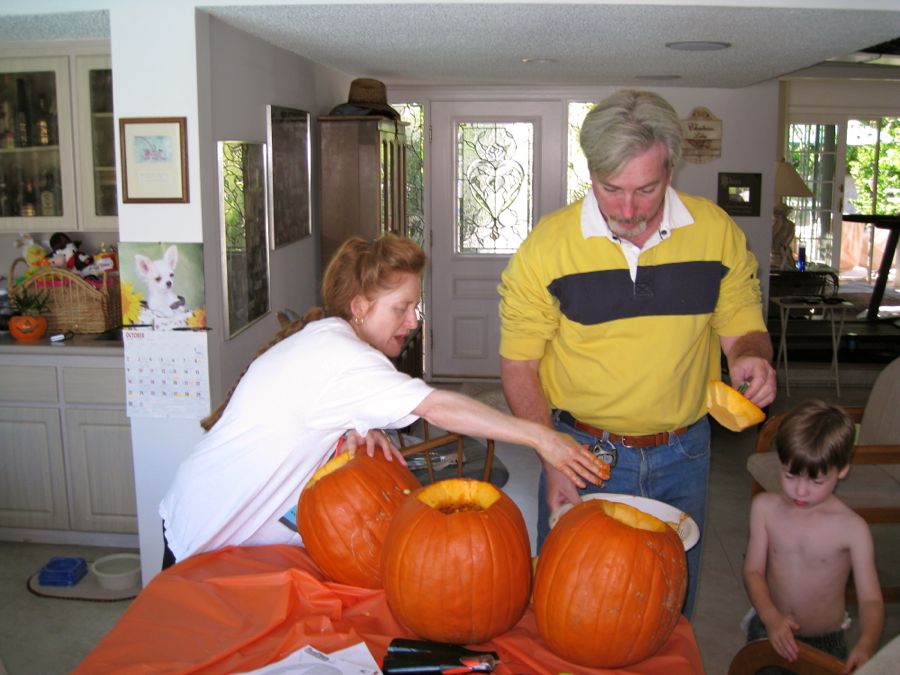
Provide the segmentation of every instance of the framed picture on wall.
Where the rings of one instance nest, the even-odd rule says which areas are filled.
[[[297,109],[274,105],[267,105],[267,130],[269,190],[270,236],[271,247],[277,248],[294,242],[311,234],[310,181],[310,113]]]
[[[123,203],[185,203],[189,202],[186,139],[186,117],[172,117],[168,118],[123,118],[119,119],[121,165],[122,169],[122,193]]]
[[[761,173],[718,173],[717,204],[731,216],[749,216],[758,217],[760,213]]]

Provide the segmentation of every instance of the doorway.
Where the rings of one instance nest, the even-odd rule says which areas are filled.
[[[566,118],[564,101],[438,101],[431,103],[430,204],[430,273],[426,304],[425,338],[427,346],[426,369],[434,381],[494,380],[499,378],[499,326],[497,285],[509,259],[542,215],[562,206],[565,193]]]

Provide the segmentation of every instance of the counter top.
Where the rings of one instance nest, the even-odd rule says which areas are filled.
[[[115,340],[98,340],[95,335],[75,335],[72,339],[59,343],[51,343],[47,337],[32,343],[20,342],[16,340],[7,333],[0,333],[0,354],[71,356],[123,356],[123,342]]]

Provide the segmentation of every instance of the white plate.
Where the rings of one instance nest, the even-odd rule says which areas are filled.
[[[590,493],[581,497],[583,501],[599,499],[627,504],[656,517],[665,522],[678,524],[677,531],[683,543],[685,551],[689,550],[699,541],[700,531],[696,522],[688,515],[676,508],[666,503],[653,499],[632,495],[609,493]],[[560,518],[574,506],[570,503],[566,503],[551,514],[549,521],[551,529]]]

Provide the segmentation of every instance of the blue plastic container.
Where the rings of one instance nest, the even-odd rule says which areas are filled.
[[[87,573],[87,565],[85,559],[80,557],[53,557],[39,570],[38,581],[40,585],[49,586],[75,586]]]

